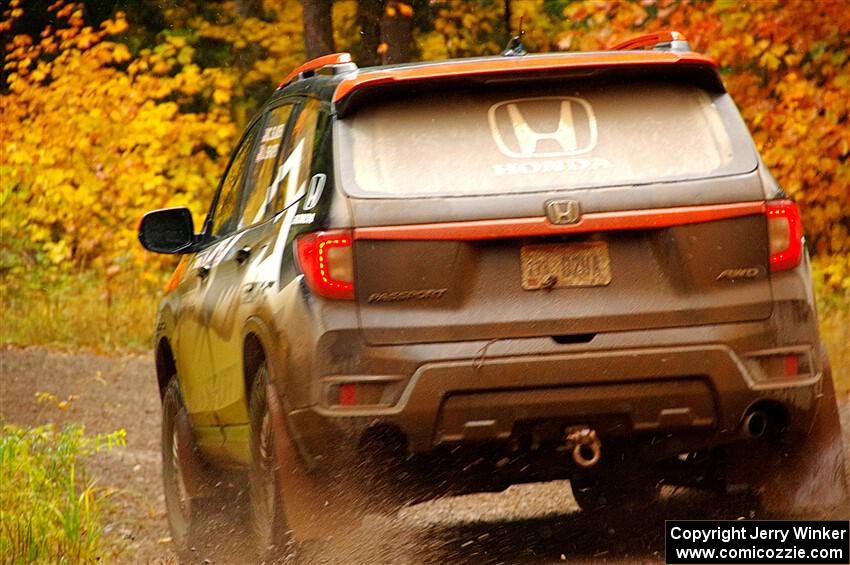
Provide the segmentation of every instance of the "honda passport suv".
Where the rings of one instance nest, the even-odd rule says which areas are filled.
[[[185,550],[226,505],[215,479],[225,470],[244,478],[256,546],[271,553],[290,540],[320,536],[361,513],[383,511],[438,496],[503,489],[514,483],[568,478],[578,504],[586,510],[653,499],[662,484],[702,487],[726,493],[747,489],[795,512],[815,501],[841,507],[847,501],[833,385],[821,342],[800,215],[763,164],[712,59],[691,51],[683,37],[669,31],[638,38],[606,52],[487,57],[358,69],[347,53],[326,55],[294,70],[244,131],[198,232],[185,207],[148,212],[140,224],[140,241],[150,251],[182,255],[159,309],[155,333],[156,366],[163,407],[162,441],[166,503],[174,541]]]

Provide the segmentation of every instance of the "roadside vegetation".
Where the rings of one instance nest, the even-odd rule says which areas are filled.
[[[88,436],[80,425],[68,425],[59,431],[52,424],[26,429],[5,423],[0,434],[0,543],[0,562],[12,564],[23,563],[92,563],[106,560],[116,549],[104,534],[101,516],[107,493],[87,478],[83,463],[87,457],[97,457],[105,451],[124,445],[125,437],[123,430],[104,435]]]

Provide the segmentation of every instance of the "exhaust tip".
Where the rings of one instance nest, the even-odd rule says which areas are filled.
[[[761,410],[755,410],[746,415],[743,422],[742,429],[745,436],[751,439],[757,439],[763,437],[767,431],[769,422],[767,414]]]

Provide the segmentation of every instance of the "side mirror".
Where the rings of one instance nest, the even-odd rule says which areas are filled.
[[[155,210],[144,215],[139,226],[139,241],[145,249],[156,253],[171,254],[186,253],[191,251],[195,242],[194,226],[191,212],[184,207]]]

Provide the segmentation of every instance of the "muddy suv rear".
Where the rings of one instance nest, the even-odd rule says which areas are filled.
[[[755,439],[801,436],[809,429],[822,391],[824,371],[798,214],[760,162],[741,118],[722,86],[691,73],[651,76],[612,72],[599,76],[564,76],[549,82],[519,74],[494,80],[443,81],[379,90],[342,108],[334,128],[335,179],[348,201],[353,269],[351,294],[357,313],[357,330],[331,330],[315,338],[322,359],[314,368],[316,406],[292,415],[307,449],[330,461],[339,453],[325,442],[329,436],[361,447],[380,435],[399,454],[435,457],[455,471],[472,472],[471,460],[486,477],[502,476],[502,483],[571,477],[588,492],[587,471],[598,464],[602,477],[615,461],[631,458],[640,466],[686,461],[723,467],[724,447]],[[698,473],[674,463],[665,477],[672,485]],[[713,485],[726,489],[734,481],[718,470]],[[479,481],[471,489],[485,489],[493,482]]]

